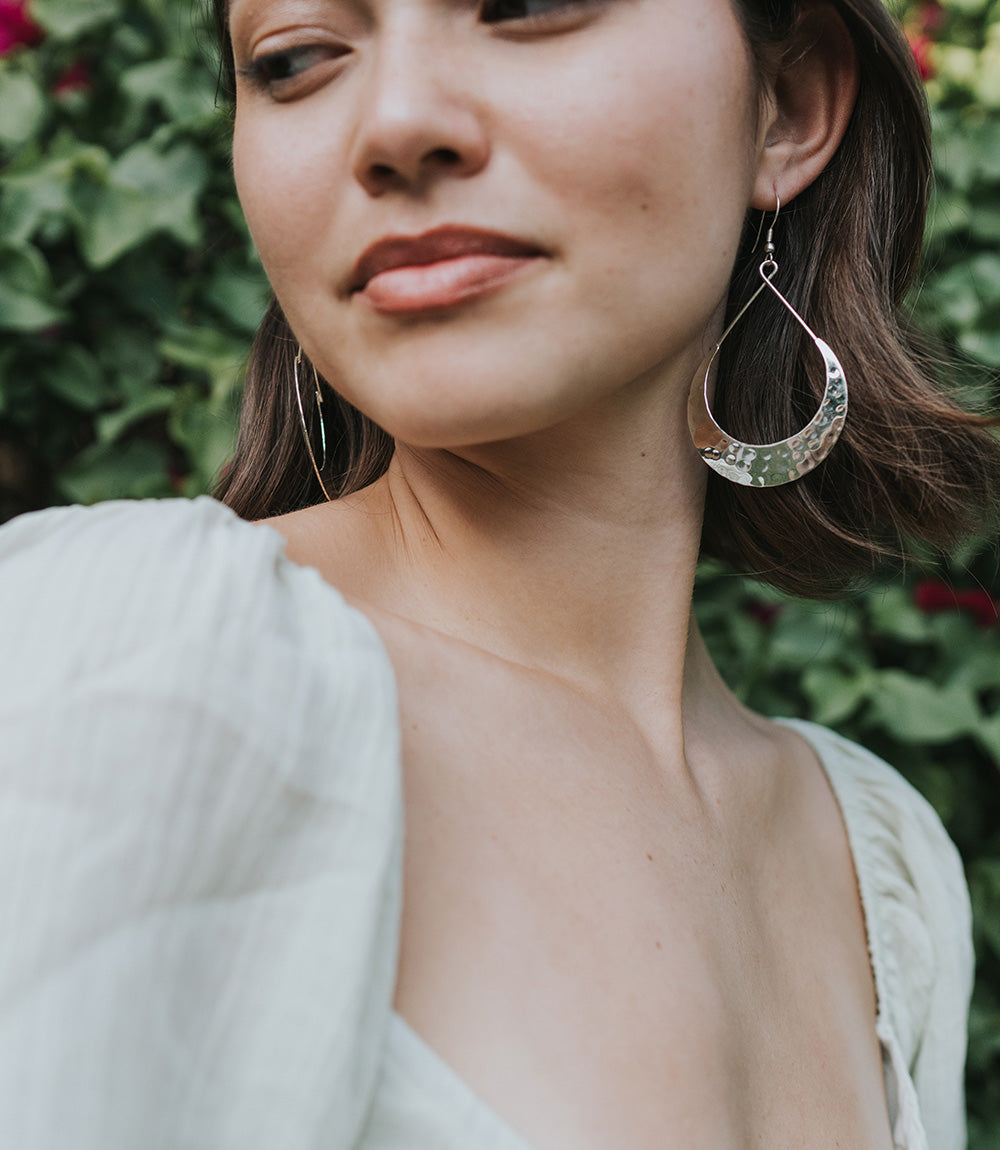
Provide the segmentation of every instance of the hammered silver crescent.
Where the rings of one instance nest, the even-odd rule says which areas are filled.
[[[842,366],[828,345],[806,328],[824,361],[826,372],[826,385],[818,411],[810,422],[800,431],[786,439],[764,444],[745,443],[728,434],[717,424],[708,407],[707,392],[711,366],[721,346],[721,340],[705,365],[702,385],[692,387],[689,397],[688,420],[693,442],[701,458],[714,470],[728,480],[741,485],[760,487],[778,486],[795,480],[812,470],[827,457],[840,436],[846,420],[848,401],[846,380]]]

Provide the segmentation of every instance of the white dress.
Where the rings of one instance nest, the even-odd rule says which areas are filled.
[[[0,1148],[27,1150],[530,1150],[394,1012],[392,1007],[401,905],[402,818],[398,720],[392,666],[372,626],[315,572],[287,561],[277,532],[245,523],[211,499],[56,509],[19,518],[0,534]],[[965,1144],[962,1080],[973,959],[968,898],[959,857],[929,805],[882,761],[822,728],[794,722],[822,758],[846,820],[865,911],[891,1120],[898,1150],[957,1150]]]

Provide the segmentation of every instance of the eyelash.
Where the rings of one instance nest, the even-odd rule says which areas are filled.
[[[253,60],[246,66],[239,69],[239,76],[255,88],[266,91],[285,82],[293,80],[306,71],[314,63],[336,58],[346,53],[346,48],[342,54],[331,48],[313,45],[286,49],[266,54]],[[286,63],[285,75],[274,74],[281,70],[282,62]],[[301,66],[296,70],[296,62]]]
[[[308,70],[312,64],[345,56],[348,50],[339,53],[332,47],[313,45],[299,46],[265,54],[238,69],[239,76],[254,88],[263,91],[272,91],[284,83],[294,80]],[[516,15],[508,15],[503,19],[488,16],[490,5],[498,9],[511,2],[527,7],[539,0],[484,0],[479,17],[486,26],[516,24],[522,29],[542,26],[563,19],[571,12],[603,4],[608,0],[541,0],[551,4],[545,10]],[[282,64],[286,65],[283,75],[276,75]]]

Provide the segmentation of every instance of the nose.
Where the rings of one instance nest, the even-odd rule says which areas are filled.
[[[442,41],[421,31],[397,29],[394,33],[385,29],[369,63],[351,159],[355,177],[372,197],[394,190],[422,191],[430,183],[443,176],[468,177],[480,171],[490,157],[486,125],[472,93],[461,83],[460,70],[450,67],[449,53]]]

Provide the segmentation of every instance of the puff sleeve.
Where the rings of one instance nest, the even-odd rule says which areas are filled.
[[[217,502],[202,499],[49,510],[20,518],[0,531],[0,1145],[24,1150],[307,1150],[348,1150],[365,1123],[391,1008],[401,893],[401,803],[396,702],[392,668],[370,624],[317,575],[286,560],[277,533],[244,523]]]

